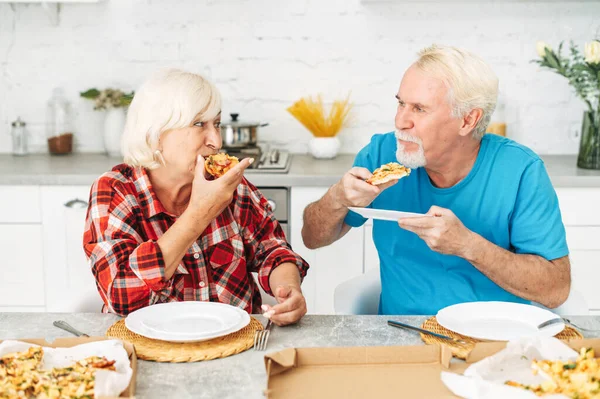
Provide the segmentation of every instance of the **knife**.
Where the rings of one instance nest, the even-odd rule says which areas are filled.
[[[460,344],[468,344],[466,341],[459,339],[454,338],[444,335],[427,330],[417,327],[399,322],[398,321],[388,320],[388,325],[399,328],[403,328],[416,331],[439,338],[444,339]]]
[[[64,321],[60,320],[52,322],[54,323],[52,324],[57,327],[73,334],[77,336],[78,337],[89,337],[89,335],[77,330]]]

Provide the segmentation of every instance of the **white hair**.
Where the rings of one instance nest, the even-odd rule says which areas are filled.
[[[158,72],[145,82],[135,94],[127,114],[127,118],[121,144],[125,163],[134,166],[139,166],[149,169],[154,169],[161,166],[160,156],[157,160],[156,152],[161,134],[168,130],[190,126],[198,115],[204,121],[215,118],[221,110],[221,97],[219,92],[212,83],[200,75],[176,69],[166,69]]]
[[[496,105],[498,94],[498,78],[488,64],[479,57],[467,51],[453,47],[433,45],[418,52],[419,58],[415,64],[422,70],[442,80],[448,88],[448,100],[453,109],[452,113],[453,117],[465,117],[471,110],[479,108],[483,111],[482,117],[473,130],[473,138],[480,139],[485,133]]]

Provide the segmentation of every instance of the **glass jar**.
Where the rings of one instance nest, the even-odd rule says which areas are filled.
[[[26,123],[19,118],[12,123],[11,135],[12,137],[12,154],[19,156],[26,155],[28,151],[27,146],[27,140]]]
[[[73,134],[71,128],[71,108],[69,103],[65,97],[62,88],[55,88],[52,95],[47,105],[47,131],[48,149],[51,154],[60,155],[72,153],[73,139]]]

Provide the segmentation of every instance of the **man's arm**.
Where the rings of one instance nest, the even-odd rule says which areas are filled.
[[[304,224],[302,230],[302,238],[305,246],[310,249],[314,249],[329,245],[341,238],[352,228],[343,222],[349,208],[340,205],[335,199],[335,195],[332,191],[337,190],[334,184],[321,199],[310,204],[305,210],[303,216]]]
[[[534,301],[550,308],[559,307],[569,296],[571,280],[570,273],[570,264],[567,256],[552,260],[547,260],[541,256],[529,254],[515,254],[494,244],[478,234],[466,228],[454,213],[450,210],[434,206],[428,212],[428,216],[419,218],[399,219],[400,227],[415,233],[433,250],[440,253],[458,256],[468,261],[489,278],[504,289],[522,298]]]
[[[350,230],[351,227],[343,222],[350,206],[363,207],[368,205],[385,189],[395,184],[396,180],[378,186],[374,186],[364,181],[373,175],[367,168],[355,167],[344,175],[340,181],[331,187],[321,199],[309,205],[304,212],[304,224],[302,230],[302,236],[305,246],[310,249],[314,249],[329,245],[342,237]]]
[[[556,308],[566,301],[569,295],[571,283],[570,262],[568,256],[552,260],[547,260],[541,256],[529,254],[516,254],[506,250],[494,244],[477,234],[473,233],[470,246],[466,247],[462,257],[468,261],[489,278],[507,291],[522,298],[537,302],[549,308]]]

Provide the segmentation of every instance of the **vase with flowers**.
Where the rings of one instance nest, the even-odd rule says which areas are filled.
[[[131,102],[135,92],[126,93],[118,89],[107,88],[101,91],[97,89],[93,88],[80,93],[81,97],[94,100],[94,110],[106,110],[104,129],[104,143],[106,152],[111,156],[121,156],[121,145],[120,143],[125,124],[125,109]]]
[[[314,158],[323,159],[330,159],[335,158],[340,148],[340,142],[337,135],[343,127],[347,124],[349,112],[352,106],[349,102],[349,95],[343,100],[334,101],[327,116],[322,98],[319,94],[315,101],[311,97],[301,98],[286,110],[314,135],[309,144],[309,151]]]
[[[556,53],[550,46],[543,42],[537,42],[537,51],[540,58],[532,61],[543,67],[552,70],[568,79],[569,83],[575,90],[577,94],[584,102],[586,106],[583,117],[577,166],[586,169],[600,169],[600,40],[595,40],[589,43],[585,44],[583,53],[571,42],[568,56],[563,56],[562,51],[563,43],[560,44]]]

